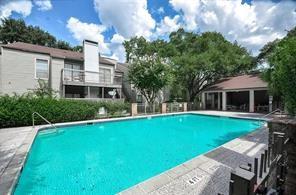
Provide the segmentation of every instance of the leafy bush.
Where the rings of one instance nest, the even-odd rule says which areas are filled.
[[[38,79],[38,87],[32,90],[25,94],[27,96],[31,96],[41,98],[56,98],[58,93],[58,91],[53,90],[45,80]]]
[[[77,100],[58,99],[48,98],[39,98],[27,96],[2,96],[0,99],[0,128],[9,127],[23,126],[27,126],[32,125],[32,113],[37,112],[53,123],[75,121],[86,120],[98,118],[98,114],[99,108],[104,107],[108,113],[108,117],[117,116],[121,116],[124,110],[129,111],[130,107],[128,103],[118,102],[97,102]],[[38,117],[35,117],[35,124],[46,124],[43,120]]]
[[[271,68],[265,73],[266,77],[269,82],[269,85],[272,91],[273,92],[278,95],[282,95],[286,106],[290,114],[296,115],[296,60],[295,56],[296,50],[296,36],[292,37],[287,37],[280,41],[277,46],[274,50],[270,55],[268,59],[269,63],[271,64]]]

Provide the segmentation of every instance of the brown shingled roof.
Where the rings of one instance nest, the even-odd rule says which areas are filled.
[[[128,73],[129,66],[128,68],[129,64],[127,63],[118,63],[117,65],[117,69],[122,72],[126,74]]]
[[[60,49],[49,47],[31,44],[27,43],[19,42],[9,44],[1,46],[5,48],[20,50],[22,51],[38,53],[47,54],[53,57],[67,59],[83,61],[84,59],[83,53],[79,52],[72,51],[68,50]],[[117,63],[112,59],[101,57],[99,57],[99,59],[100,63],[104,64],[108,64],[113,65]]]
[[[220,80],[214,84],[205,89],[204,91],[227,90],[236,90],[243,89],[262,88],[267,88],[268,86],[268,84],[264,81],[261,79],[259,74],[246,74],[244,75],[236,76],[232,77],[228,77]]]

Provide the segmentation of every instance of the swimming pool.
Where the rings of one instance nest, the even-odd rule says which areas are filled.
[[[90,125],[81,125],[77,126],[61,127],[58,133],[51,133],[47,130],[39,132],[35,139],[15,190],[15,194],[115,194],[138,183],[158,174],[219,146],[233,139],[248,133],[259,127],[259,123],[249,120],[191,114],[184,114],[180,115],[161,116],[149,118],[98,123]]]

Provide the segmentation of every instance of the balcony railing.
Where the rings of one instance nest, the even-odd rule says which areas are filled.
[[[122,77],[120,76],[114,76],[111,74],[104,74],[100,72],[87,71],[83,70],[67,69],[66,68],[62,70],[62,78],[64,82],[68,82],[87,83],[103,84],[118,85],[122,85]]]

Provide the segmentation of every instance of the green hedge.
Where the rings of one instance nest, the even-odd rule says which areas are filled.
[[[8,127],[27,126],[32,125],[32,113],[37,112],[53,123],[75,121],[94,119],[99,117],[98,112],[100,107],[105,107],[107,111],[109,117],[116,116],[120,116],[125,110],[128,112],[131,106],[127,103],[119,102],[100,102],[77,100],[56,99],[48,98],[37,98],[21,96],[0,96],[0,128]],[[35,117],[36,124],[46,124],[39,117]]]

